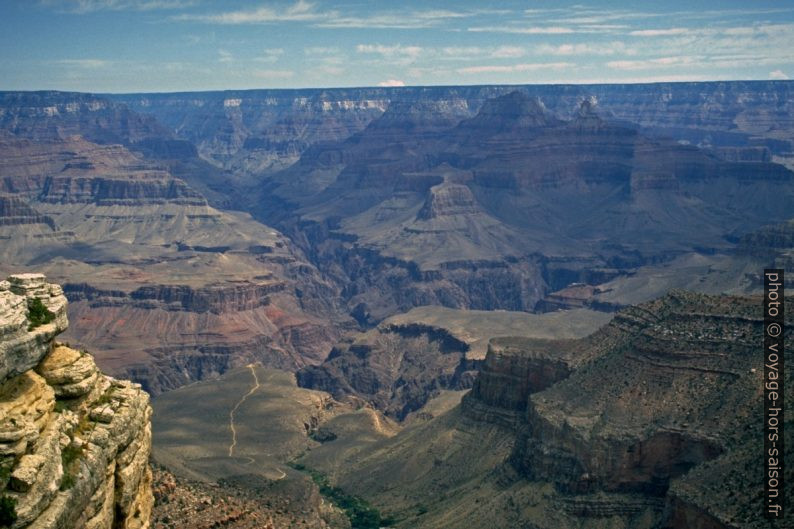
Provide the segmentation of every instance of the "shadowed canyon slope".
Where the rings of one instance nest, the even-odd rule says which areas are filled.
[[[219,373],[252,360],[290,369],[323,359],[345,325],[347,317],[335,307],[336,292],[280,233],[251,219],[247,214],[218,210],[188,184],[170,173],[168,166],[131,150],[131,140],[154,131],[169,137],[158,127],[132,131],[124,107],[97,99],[79,105],[80,96],[60,96],[61,106],[43,107],[36,97],[6,111],[4,117],[16,116],[11,130],[0,137],[0,180],[3,246],[0,252],[3,270],[12,271],[31,265],[64,283],[73,323],[67,338],[102,349],[98,362],[115,373],[128,373],[154,393]],[[127,141],[128,145],[95,143],[87,137],[102,141]]]
[[[0,267],[8,273],[32,266],[63,282],[74,317],[68,338],[104,351],[98,362],[115,373],[127,373],[156,393],[254,361],[290,370],[320,363],[344,332],[426,304],[468,309],[531,311],[581,306],[610,311],[660,295],[669,286],[738,292],[753,290],[747,271],[759,265],[757,256],[741,257],[742,236],[791,217],[792,173],[783,166],[791,161],[791,82],[738,82],[611,86],[459,87],[256,91],[102,96],[62,92],[0,93]],[[577,282],[586,284],[582,292],[563,290]],[[676,263],[686,263],[688,274],[675,274]]]
[[[756,468],[763,365],[756,346],[763,322],[759,297],[712,296],[677,290],[665,297],[618,312],[611,321],[584,338],[571,338],[578,332],[548,324],[546,337],[508,336],[490,339],[472,388],[463,398],[443,392],[401,423],[392,422],[363,402],[368,396],[375,405],[397,411],[407,390],[398,385],[391,403],[354,386],[345,404],[320,391],[296,388],[293,376],[255,366],[237,369],[215,381],[204,381],[160,396],[154,400],[157,460],[196,480],[222,476],[235,482],[255,473],[297,491],[305,467],[351,495],[368,500],[398,528],[512,527],[602,529],[765,528],[756,511],[763,486]],[[466,314],[422,309],[389,320],[328,361],[328,366],[362,350],[370,369],[400,362],[411,371],[410,340],[444,341],[454,360],[466,333]],[[303,512],[322,514],[316,499],[304,494]],[[517,316],[506,313],[494,329],[508,331]],[[401,322],[409,320],[422,328],[407,336]],[[368,380],[382,382],[389,370],[380,370]],[[392,347],[409,351],[395,362]],[[368,378],[366,368],[344,372]],[[185,402],[197,402],[196,409],[185,414]],[[468,335],[475,349],[479,329]]]
[[[663,298],[619,312],[612,322],[587,338],[576,340],[545,340],[517,338],[492,339],[484,364],[471,391],[459,406],[428,422],[408,427],[393,437],[370,445],[353,458],[328,458],[330,444],[302,459],[307,464],[331,473],[339,485],[372,501],[379,507],[399,514],[397,527],[452,527],[477,526],[550,528],[765,527],[765,522],[757,513],[763,487],[753,454],[757,453],[763,366],[756,347],[762,324],[760,299],[705,295],[677,291]]]
[[[546,293],[578,280],[594,285],[614,278],[630,268],[665,261],[693,252],[719,253],[733,251],[737,237],[770,222],[788,219],[794,191],[794,173],[783,166],[765,161],[726,161],[712,152],[668,139],[654,139],[633,126],[606,120],[587,99],[568,121],[556,117],[537,99],[516,91],[484,102],[477,115],[450,126],[446,107],[425,102],[392,104],[382,116],[345,141],[312,147],[292,167],[265,178],[259,213],[292,237],[322,270],[346,286],[342,293],[359,321],[377,321],[394,312],[425,304],[475,309],[533,310]]]
[[[423,410],[428,401],[447,390],[469,390],[486,356],[487,343],[492,337],[511,335],[540,338],[572,338],[587,335],[609,320],[609,314],[587,310],[576,310],[538,315],[519,312],[495,311],[469,311],[427,306],[388,318],[372,330],[352,336],[334,347],[323,365],[305,367],[297,372],[298,384],[304,387],[327,391],[339,400],[351,399],[354,403],[362,401],[401,421],[412,412]]]

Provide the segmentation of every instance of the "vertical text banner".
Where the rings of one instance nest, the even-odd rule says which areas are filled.
[[[764,422],[765,498],[764,513],[767,518],[780,520],[784,518],[784,403],[784,275],[783,269],[765,269],[764,274]]]

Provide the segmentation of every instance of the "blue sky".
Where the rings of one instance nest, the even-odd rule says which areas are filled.
[[[634,7],[638,2],[565,3],[549,1],[440,1],[226,0],[0,0],[0,90],[54,89],[99,92],[140,92],[233,89],[405,85],[643,82],[737,79],[794,79],[794,2],[669,1],[663,6]]]

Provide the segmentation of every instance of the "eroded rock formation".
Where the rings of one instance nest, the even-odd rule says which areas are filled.
[[[587,518],[609,516],[601,510],[617,509],[630,497],[657,498],[655,510],[664,527],[745,527],[753,512],[753,497],[742,488],[763,489],[750,462],[759,423],[756,410],[760,403],[763,366],[755,353],[763,322],[758,298],[712,296],[676,291],[660,299],[620,311],[612,322],[584,340],[544,341],[513,338],[491,340],[488,355],[471,393],[464,398],[463,410],[471,417],[512,427],[518,434],[509,463],[528,481],[553,483],[560,500],[572,514]]]
[[[6,506],[4,517],[12,529],[31,528],[143,529],[148,527],[153,500],[149,462],[151,435],[149,398],[139,385],[105,376],[97,368],[91,355],[54,341],[55,337],[67,328],[66,301],[60,286],[47,283],[42,274],[20,274],[0,283],[0,492]]]

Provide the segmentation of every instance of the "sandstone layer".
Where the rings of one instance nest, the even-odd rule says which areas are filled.
[[[0,283],[0,470],[0,494],[13,508],[13,517],[6,511],[12,529],[35,528],[145,529],[149,527],[153,498],[151,488],[152,476],[148,461],[151,448],[151,434],[149,397],[138,384],[109,377],[99,372],[91,355],[54,341],[55,336],[67,329],[66,300],[59,286],[47,283],[41,274],[20,274]]]

